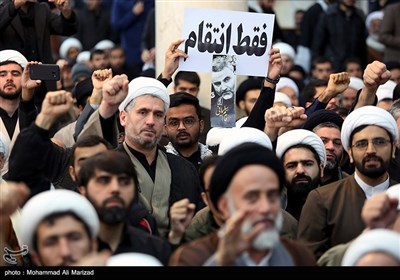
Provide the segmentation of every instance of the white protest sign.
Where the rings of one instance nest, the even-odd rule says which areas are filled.
[[[270,14],[217,10],[187,8],[185,10],[183,32],[184,43],[180,47],[189,57],[180,61],[180,70],[188,71],[211,72],[212,57],[216,54],[228,54],[237,56],[237,65],[236,74],[240,75],[257,76],[264,77],[267,71],[269,56],[268,54],[272,44],[272,39],[275,16]]]

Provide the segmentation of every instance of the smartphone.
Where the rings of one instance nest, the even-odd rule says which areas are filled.
[[[56,64],[35,64],[30,66],[30,78],[33,80],[52,81],[56,81],[60,80],[60,69],[58,65]]]

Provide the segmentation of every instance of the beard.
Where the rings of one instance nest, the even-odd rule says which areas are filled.
[[[265,229],[258,234],[253,240],[252,244],[252,248],[259,251],[273,249],[280,241],[280,233],[283,223],[283,216],[281,210],[279,210],[278,214],[275,218],[271,213],[266,217],[262,218],[262,220],[267,219],[273,221],[273,227],[271,228]],[[248,233],[259,221],[253,221],[246,219],[242,224],[241,228],[241,232],[244,234]],[[234,205],[233,200],[228,194],[228,207],[231,216],[237,211]]]
[[[366,156],[361,162],[357,161],[355,161],[355,165],[357,169],[362,174],[370,178],[374,178],[379,177],[386,173],[390,164],[389,161],[386,162],[381,158],[375,155],[371,155],[373,156]],[[372,159],[379,162],[380,163],[378,167],[366,167],[366,165],[367,161]]]
[[[339,163],[338,157],[335,155],[334,154],[334,159],[327,159],[325,168],[323,169],[330,171],[336,169],[338,167]]]
[[[179,148],[188,148],[193,146],[198,144],[197,143],[199,138],[199,134],[200,132],[193,138],[198,140],[194,141],[190,134],[186,132],[181,132],[177,134],[175,138],[171,137],[170,140],[174,147],[176,147],[179,151]],[[179,136],[182,136],[180,135],[186,136],[189,138],[185,140],[179,140]]]
[[[313,179],[309,176],[301,174],[297,176],[290,181],[285,180],[285,185],[287,188],[289,192],[291,192],[296,195],[308,195],[309,192],[314,189],[317,188],[320,183],[321,178],[320,177],[321,173],[319,170],[317,176]],[[304,179],[308,182],[303,183],[303,182],[296,183],[298,182],[295,181],[299,179]]]
[[[125,137],[129,139],[131,142],[135,143],[139,146],[145,149],[151,149],[155,147],[158,143],[161,138],[161,134],[160,137],[155,137],[155,138],[151,140],[147,140],[143,139],[140,135],[130,135],[126,133],[125,132]]]
[[[92,204],[95,208],[99,218],[101,222],[102,222],[108,225],[115,225],[124,222],[127,216],[128,212],[124,202],[119,196],[115,196],[110,197],[105,200],[104,201],[100,207],[89,195],[86,195],[86,197]],[[122,205],[123,206],[117,206],[107,207],[107,203],[111,200],[115,201],[115,200],[119,201]]]
[[[15,91],[16,92],[7,93],[0,89],[0,97],[4,99],[11,100],[15,100],[20,98],[22,90],[21,88],[20,88]]]
[[[253,249],[261,251],[262,250],[266,250],[273,249],[280,241],[280,231],[282,227],[283,221],[283,216],[281,210],[275,219],[271,214],[268,218],[274,220],[274,227],[272,228],[266,229],[260,232],[253,240],[252,245]],[[242,233],[246,233],[250,231],[254,227],[255,223],[249,220],[245,220],[242,225],[241,229]]]

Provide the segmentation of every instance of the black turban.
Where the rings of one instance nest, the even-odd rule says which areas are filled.
[[[260,89],[261,91],[262,81],[260,78],[248,78],[248,79],[243,81],[239,86],[236,92],[236,105],[239,106],[239,102],[244,99],[247,92],[247,91],[256,89]]]
[[[280,190],[282,190],[284,177],[284,172],[282,162],[273,151],[265,147],[255,143],[244,143],[230,150],[218,160],[211,179],[209,189],[211,201],[216,208],[219,199],[226,191],[234,175],[243,167],[248,165],[259,164],[263,165],[273,170],[278,176],[280,183]]]
[[[335,124],[341,129],[343,124],[343,120],[335,111],[322,109],[324,110],[318,110],[312,113],[310,117],[308,118],[303,127],[303,129],[305,129],[311,131],[317,126],[322,123],[330,122]]]

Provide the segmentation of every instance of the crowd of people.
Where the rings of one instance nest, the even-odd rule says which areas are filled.
[[[39,1],[23,0],[6,0],[0,3],[0,214],[0,247],[4,254],[0,264],[4,266],[379,266],[400,266],[400,81],[399,30],[393,17],[399,13],[400,3],[385,1],[366,17],[355,5],[355,0],[320,0],[302,14],[298,30],[290,35],[275,26],[275,41],[268,53],[267,72],[263,78],[249,77],[235,88],[235,65],[230,56],[214,56],[212,79],[210,90],[211,109],[202,107],[199,100],[200,78],[196,72],[178,71],[180,59],[188,57],[179,47],[185,40],[173,40],[165,51],[165,63],[161,73],[155,73],[154,0],[88,0],[84,1],[60,0]],[[61,71],[61,80],[52,82],[30,79],[31,66],[42,63],[58,64]],[[252,2],[251,12],[273,13],[273,0],[260,0],[256,10]],[[64,38],[55,54],[56,38]],[[244,116],[234,115],[235,104]]]

